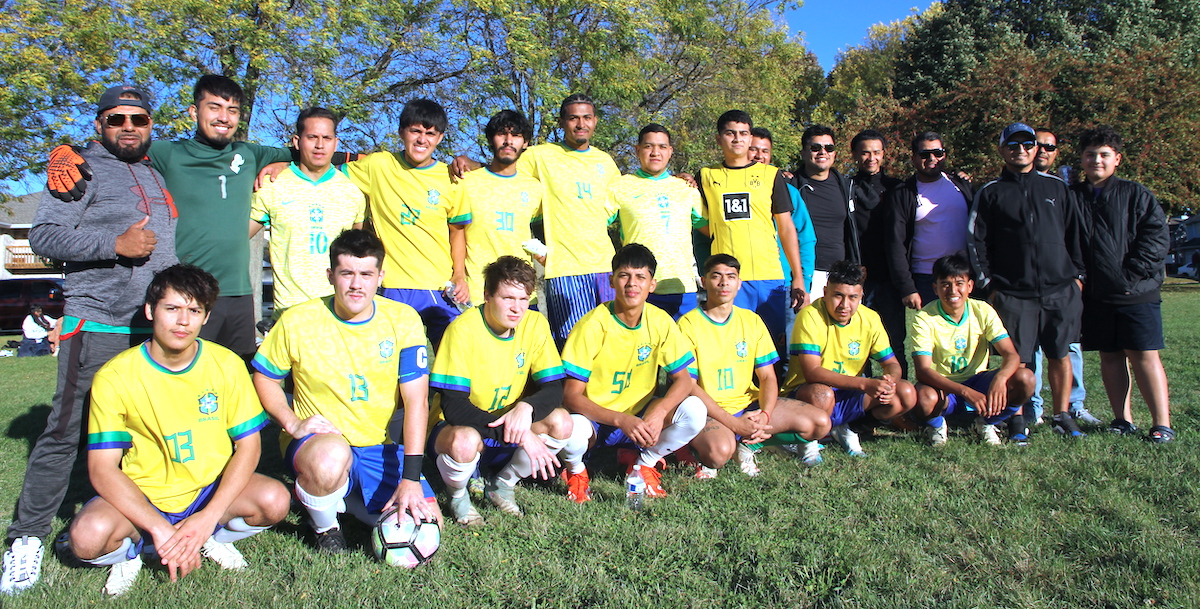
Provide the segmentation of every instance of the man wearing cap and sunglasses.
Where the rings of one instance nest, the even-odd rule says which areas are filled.
[[[16,512],[6,534],[13,546],[4,554],[0,593],[12,594],[36,584],[43,554],[42,539],[51,533],[52,520],[65,496],[86,415],[88,396],[96,371],[111,358],[145,339],[151,330],[142,307],[146,290],[155,273],[175,264],[176,208],[162,177],[145,158],[151,142],[151,107],[147,93],[130,86],[112,86],[101,96],[94,125],[98,138],[79,153],[92,169],[92,183],[77,201],[62,201],[46,193],[42,197],[29,234],[31,246],[37,254],[65,262],[65,304],[58,365],[57,387],[47,425],[30,455]]]
[[[976,194],[968,223],[973,237],[968,240],[968,250],[978,284],[992,291],[992,304],[1003,321],[1026,367],[1030,365],[1039,342],[1047,358],[1055,414],[1053,422],[1055,430],[1075,438],[1083,435],[1067,410],[1072,377],[1068,346],[1079,337],[1082,309],[1081,290],[1085,276],[1081,234],[1082,221],[1074,198],[1061,178],[1034,171],[1037,143],[1034,129],[1023,123],[1015,123],[1003,129],[998,150],[1005,164],[1000,177],[983,186]],[[1019,414],[1009,420],[1009,439],[1020,444],[1028,440],[1028,430]]]
[[[885,195],[884,209],[888,210],[892,217],[883,236],[883,246],[892,283],[904,306],[917,311],[937,298],[933,285],[933,264],[939,259],[966,249],[969,233],[967,229],[968,215],[973,196],[972,186],[955,173],[945,171],[948,157],[942,137],[936,132],[926,131],[911,140],[911,161],[915,171],[913,175]],[[898,326],[885,318],[885,327],[892,345],[903,346],[907,332],[905,320],[901,315]],[[896,350],[903,367],[904,357],[902,348]]]
[[[815,261],[810,293],[821,294],[827,281],[828,270],[835,261],[846,260],[860,262],[859,245],[854,216],[855,211],[850,181],[833,167],[836,160],[836,149],[833,129],[823,125],[812,125],[803,132],[801,154],[804,165],[792,178],[792,185],[796,187],[809,212],[816,235]]]

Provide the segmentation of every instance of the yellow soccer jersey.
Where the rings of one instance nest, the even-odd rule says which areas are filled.
[[[410,166],[404,160],[403,153],[380,152],[371,154],[345,165],[346,174],[368,197],[372,222],[386,249],[384,288],[442,290],[454,274],[449,238],[449,224],[470,224],[471,216],[460,187],[450,181],[447,166],[439,161],[421,169]]]
[[[269,248],[274,280],[274,301],[277,311],[308,300],[332,294],[333,290],[325,272],[329,267],[328,244],[339,234],[364,220],[366,200],[363,194],[347,177],[332,167],[317,181],[313,181],[293,163],[288,169],[253,195],[250,220],[266,225],[271,231]]]
[[[466,229],[467,249],[466,267],[471,303],[483,302],[483,269],[502,255],[509,255],[528,260],[532,257],[522,249],[522,243],[531,239],[530,221],[541,214],[543,186],[538,180],[521,173],[511,176],[498,175],[485,168],[467,173],[461,182],[471,212],[472,222]]]
[[[268,423],[240,357],[215,343],[199,340],[194,362],[178,373],[162,367],[149,356],[148,342],[117,355],[96,373],[92,389],[88,431],[88,450],[123,448],[121,468],[156,508],[167,513],[184,511],[196,498],[199,492],[220,477],[233,453],[233,442],[259,431]]]
[[[696,359],[691,373],[697,377],[699,385],[726,411],[732,414],[739,412],[758,399],[759,390],[755,383],[755,371],[760,367],[773,365],[779,357],[765,325],[756,313],[735,306],[729,318],[723,323],[714,322],[701,308],[693,309],[679,319],[678,324],[681,332],[689,341]]]
[[[373,299],[375,311],[369,320],[353,323],[342,321],[333,311],[333,296],[303,303],[287,310],[268,334],[252,362],[255,369],[272,379],[279,380],[291,373],[295,386],[294,410],[301,420],[320,413],[339,430],[351,446],[371,446],[388,442],[386,427],[396,409],[398,383],[420,379],[428,374],[428,354],[421,319],[410,306],[379,297]]]
[[[537,311],[528,311],[509,338],[496,337],[486,322],[482,305],[471,309],[451,322],[440,346],[431,373],[430,386],[434,388],[466,392],[472,404],[484,411],[500,414],[526,393],[529,381],[541,384],[564,378],[563,367],[546,318]],[[443,420],[440,408],[430,419]]]
[[[799,364],[800,355],[820,355],[822,367],[846,376],[858,376],[865,366],[868,355],[880,363],[894,357],[888,338],[878,314],[866,306],[859,306],[849,323],[844,326],[837,324],[828,316],[823,296],[800,311],[797,317],[789,349],[789,369],[783,392],[788,393],[806,382]]]
[[[654,253],[658,263],[656,274],[658,294],[695,293],[695,263],[691,239],[693,225],[703,225],[701,198],[697,189],[665,172],[660,177],[653,177],[640,170],[636,173],[624,175],[613,181],[609,188],[609,207],[615,214],[620,224],[623,244],[638,243],[645,245]]]
[[[723,253],[733,255],[741,264],[741,279],[746,280],[784,280],[776,238],[773,214],[791,210],[773,210],[772,198],[779,169],[769,165],[754,163],[744,168],[730,168],[720,165],[700,169],[700,186],[703,192],[706,218],[713,238],[712,254]]]
[[[641,321],[636,327],[628,327],[613,314],[612,302],[600,305],[585,315],[573,328],[564,347],[562,359],[566,375],[587,383],[585,395],[599,406],[628,414],[638,414],[651,399],[660,366],[672,375],[693,364],[695,360],[676,324],[668,314],[649,303],[645,304]]]
[[[612,214],[607,210],[607,191],[609,182],[619,176],[619,170],[610,155],[594,147],[584,151],[574,151],[554,142],[530,147],[518,160],[518,170],[539,180],[544,187],[543,220],[548,251],[545,277],[550,278],[608,272],[614,251],[606,229]]]
[[[961,320],[957,323],[950,320],[943,311],[940,300],[934,301],[915,314],[909,327],[910,352],[914,355],[932,356],[934,370],[951,381],[960,383],[979,373],[988,370],[991,345],[1009,336],[1000,318],[991,305],[981,300],[969,299]]]

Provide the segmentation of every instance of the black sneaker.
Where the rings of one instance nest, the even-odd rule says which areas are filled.
[[[1109,432],[1120,435],[1134,435],[1139,429],[1130,422],[1123,419],[1114,419],[1109,426]]]
[[[1055,432],[1070,438],[1081,438],[1087,436],[1080,429],[1072,416],[1068,413],[1060,413],[1053,416],[1053,428]]]
[[[347,543],[341,529],[336,527],[321,533],[315,533],[315,544],[318,550],[324,553],[333,554],[343,554],[348,552]]]
[[[1025,423],[1024,415],[1016,414],[1007,419],[1007,430],[1009,442],[1019,446],[1027,446],[1029,441],[1029,430]]]

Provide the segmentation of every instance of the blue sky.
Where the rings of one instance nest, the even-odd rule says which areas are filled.
[[[869,26],[879,23],[888,23],[907,17],[914,8],[921,12],[931,6],[932,0],[816,0],[804,0],[801,8],[787,12],[786,19],[792,32],[803,32],[806,45],[816,54],[821,65],[827,73],[834,67],[838,51],[861,44],[866,37]]]

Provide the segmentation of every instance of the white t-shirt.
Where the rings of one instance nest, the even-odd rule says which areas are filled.
[[[915,224],[911,252],[913,274],[931,274],[933,265],[937,259],[966,248],[968,233],[968,204],[962,193],[943,172],[939,180],[929,183],[917,181],[918,192]]]
[[[31,314],[25,317],[22,325],[23,335],[25,338],[39,341],[46,338],[49,334],[49,330],[43,328],[36,322]],[[48,322],[51,330],[57,321],[56,319],[46,315],[42,317]]]

